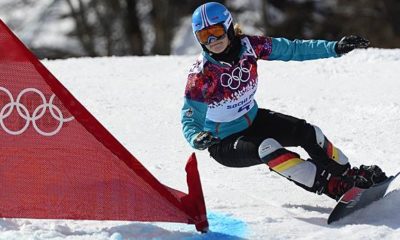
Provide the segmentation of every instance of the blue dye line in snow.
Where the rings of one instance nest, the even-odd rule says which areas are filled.
[[[221,213],[212,212],[208,214],[209,223],[211,232],[216,232],[234,236],[239,237],[245,237],[247,230],[247,226],[245,222],[239,219],[232,217],[227,214]]]
[[[211,240],[216,239],[238,240],[245,239],[247,234],[247,224],[243,221],[239,219],[232,217],[229,214],[212,212],[207,214],[208,219],[209,223],[209,231],[208,233],[191,237],[185,239],[194,240],[192,239]]]

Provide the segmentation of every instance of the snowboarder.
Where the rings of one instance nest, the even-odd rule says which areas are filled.
[[[266,60],[299,61],[340,56],[357,48],[367,48],[370,41],[358,36],[345,36],[339,41],[313,40],[297,40],[291,41],[287,39],[259,36],[250,36],[242,33],[237,24],[234,26],[231,12],[223,5],[212,1],[202,5],[195,10],[192,16],[192,25],[194,36],[204,50],[190,70],[187,81],[181,118],[184,136],[193,148],[200,150],[208,149],[210,156],[221,164],[230,167],[247,167],[259,164],[265,164],[273,171],[287,178],[307,190],[320,194],[325,194],[334,199],[338,199],[349,189],[354,186],[367,188],[387,178],[384,172],[376,165],[355,167],[352,168],[345,154],[331,143],[319,128],[301,119],[258,107],[254,97],[257,87],[258,76],[257,71],[257,60]],[[284,147],[301,146],[309,155],[310,159],[304,160],[296,153]]]

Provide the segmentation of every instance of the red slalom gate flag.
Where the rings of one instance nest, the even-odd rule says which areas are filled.
[[[204,200],[195,155],[190,157],[186,167],[189,195],[162,184],[101,125],[38,60],[9,29],[0,19],[0,174],[0,218],[20,218],[94,220],[119,220],[177,222],[195,224],[198,231],[207,231],[208,225]]]

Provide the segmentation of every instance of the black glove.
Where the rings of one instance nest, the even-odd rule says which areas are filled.
[[[215,138],[211,133],[206,131],[201,131],[196,137],[193,143],[194,143],[194,146],[196,149],[203,150],[215,144],[220,142],[220,140],[219,138]]]
[[[335,48],[336,53],[339,55],[345,54],[357,48],[366,48],[369,46],[370,42],[366,39],[359,36],[352,35],[350,36],[346,36],[336,43]]]

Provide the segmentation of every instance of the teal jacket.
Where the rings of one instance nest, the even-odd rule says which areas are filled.
[[[338,57],[334,49],[336,42],[321,40],[297,40],[291,41],[284,38],[274,38],[259,36],[248,36],[246,35],[241,38],[242,49],[240,55],[240,60],[236,64],[232,65],[214,60],[206,51],[202,53],[190,70],[188,77],[185,91],[184,102],[181,113],[181,120],[183,128],[183,134],[192,147],[194,147],[193,142],[199,132],[204,131],[209,131],[216,137],[222,139],[248,128],[252,123],[257,114],[258,108],[257,104],[254,98],[257,88],[258,79],[257,68],[257,60],[277,60],[288,61],[292,60],[299,61],[333,57]]]

